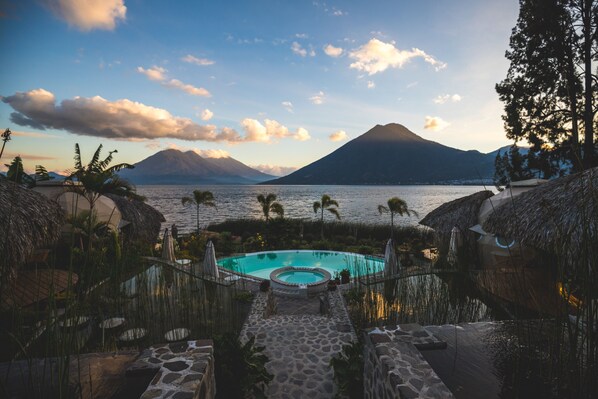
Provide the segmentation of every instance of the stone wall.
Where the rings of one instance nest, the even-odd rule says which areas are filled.
[[[380,329],[376,328],[365,332],[364,359],[364,398],[368,399],[413,398],[455,398],[450,391],[436,374],[420,353],[418,348],[425,349],[441,349],[447,345],[436,338],[424,328],[416,324],[387,327]]]
[[[168,398],[179,399],[214,399],[216,391],[213,350],[213,342],[209,340],[197,340],[155,345],[145,350],[126,372],[131,375],[152,372],[156,374],[143,394],[140,399]]]

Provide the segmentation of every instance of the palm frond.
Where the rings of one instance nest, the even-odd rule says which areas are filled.
[[[284,216],[284,210],[283,206],[279,203],[277,202],[275,202],[271,204],[270,209],[273,213],[277,214],[280,218],[283,218]]]
[[[313,204],[313,207],[314,213],[317,213],[320,209],[322,206],[320,202],[319,201],[315,201]]]
[[[195,201],[191,198],[186,196],[184,197],[182,197],[181,202],[182,200],[182,205],[186,205]]]
[[[335,208],[326,208],[326,210],[336,216],[336,217],[339,221],[341,218],[339,213],[337,209]]]
[[[104,145],[100,144],[94,153],[91,160],[87,166],[87,170],[91,172],[92,171],[97,171],[99,170],[98,166],[98,162],[103,146]]]
[[[387,213],[389,212],[389,208],[383,205],[378,205],[378,211],[381,215],[383,213]]]
[[[123,169],[134,169],[135,167],[136,166],[126,163],[121,163],[116,165],[109,167],[111,168],[106,169],[106,171],[112,173],[116,173]]]
[[[75,154],[74,158],[75,162],[75,168],[76,170],[80,170],[83,169],[81,158],[81,154],[79,145],[77,142],[75,145]]]
[[[119,151],[115,150],[112,150],[114,151],[110,151],[107,157],[102,161],[97,164],[98,170],[103,171],[109,165],[113,158],[113,153],[117,153]]]
[[[335,200],[329,199],[331,200],[329,200],[327,205],[330,206],[334,206],[339,207],[339,205],[337,201]]]

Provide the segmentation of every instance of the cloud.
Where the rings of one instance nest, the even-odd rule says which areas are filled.
[[[200,115],[200,116],[202,120],[207,121],[211,119],[213,117],[214,113],[208,109],[203,109]]]
[[[41,138],[43,139],[48,138],[62,138],[59,136],[46,133],[34,132],[14,131],[12,131],[12,136],[20,136],[24,137]]]
[[[317,94],[309,98],[309,99],[312,103],[316,105],[320,105],[324,103],[324,99],[325,95],[323,91],[319,91]]]
[[[146,75],[147,78],[153,81],[164,81],[167,79],[165,75],[167,71],[166,69],[161,67],[155,66],[152,67],[147,69],[141,68],[143,67],[138,67],[137,70],[140,73]]]
[[[334,142],[346,140],[348,138],[346,132],[342,130],[339,130],[329,135],[329,139]]]
[[[181,58],[181,60],[187,63],[189,63],[201,66],[207,66],[215,64],[215,61],[204,58],[196,58],[196,57],[189,54],[184,57]]]
[[[375,84],[373,81],[368,81],[367,83],[367,87],[368,89],[372,89],[375,88],[376,85]]]
[[[433,102],[437,104],[443,104],[447,102],[457,102],[461,101],[462,97],[458,94],[452,94],[454,95],[446,94],[444,95],[440,95],[433,99]]]
[[[394,46],[394,42],[386,43],[378,39],[373,38],[369,42],[350,52],[348,56],[356,61],[350,64],[350,68],[366,72],[371,75],[384,71],[389,68],[401,68],[412,59],[419,57],[424,59],[424,61],[434,66],[435,70],[438,71],[446,67],[446,63],[437,60],[423,51],[417,48],[409,50],[400,50]]]
[[[88,0],[84,1],[78,0],[45,0],[43,3],[59,18],[67,22],[68,26],[73,26],[82,31],[89,31],[95,29],[114,30],[117,20],[125,21],[127,8],[124,4],[124,0]]]
[[[344,50],[340,47],[336,47],[330,44],[329,44],[324,47],[324,50],[325,54],[331,57],[336,58],[342,55],[342,54]]]
[[[304,33],[299,33],[294,35],[296,36],[294,37],[302,39],[307,39],[309,37],[308,34]]]
[[[255,119],[246,118],[241,121],[241,123],[246,135],[245,141],[263,142],[267,143],[272,141],[272,139],[292,138],[299,141],[309,140],[311,138],[307,130],[301,127],[298,128],[294,133],[289,131],[287,127],[274,120],[266,119],[264,121],[264,125]]]
[[[450,125],[451,124],[438,117],[426,116],[425,118],[424,129],[435,131],[439,131],[442,130]]]
[[[230,154],[226,151],[221,149],[205,149],[205,150],[194,148],[193,151],[199,155],[204,158],[230,158]]]
[[[301,127],[299,128],[298,128],[296,133],[293,136],[294,139],[300,141],[306,141],[310,139],[311,139],[311,137],[306,129],[305,129]]]
[[[77,97],[56,104],[55,95],[43,89],[37,89],[26,92],[18,92],[14,95],[2,98],[3,102],[10,105],[15,111],[11,115],[11,121],[22,126],[31,126],[40,129],[62,129],[75,134],[125,140],[168,138],[235,143],[251,140],[247,137],[243,137],[233,129],[225,127],[219,130],[214,125],[198,125],[188,118],[173,116],[166,110],[149,106],[126,99],[111,102],[99,96],[89,98]]]
[[[331,15],[336,16],[343,16],[348,14],[348,13],[343,11],[339,9],[333,8]]]
[[[306,57],[307,55],[307,50],[302,47],[298,42],[293,42],[291,46],[291,51],[292,49],[293,53],[302,57]]]
[[[204,88],[200,88],[184,83],[177,79],[169,79],[166,75],[167,70],[165,68],[154,66],[145,70],[143,67],[138,67],[137,70],[140,73],[146,76],[150,80],[159,82],[162,85],[166,87],[173,88],[183,91],[190,95],[206,97],[211,97],[209,91]]]
[[[12,152],[8,152],[3,154],[4,155],[2,156],[6,158],[5,162],[7,160],[11,160],[18,156],[21,157],[24,162],[30,160],[37,160],[41,161],[52,160],[56,160],[60,158],[58,158],[45,155],[34,154],[20,153]]]
[[[289,101],[283,101],[281,104],[288,112],[293,113],[293,104]]]
[[[297,167],[282,166],[265,164],[258,165],[250,165],[251,169],[252,168],[265,173],[276,176],[285,176],[295,171],[299,168]]]

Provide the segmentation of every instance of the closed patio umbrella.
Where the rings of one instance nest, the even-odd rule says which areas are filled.
[[[210,240],[206,245],[206,250],[204,259],[203,264],[203,273],[214,277],[219,278],[219,272],[216,260],[214,245]]]
[[[385,257],[384,270],[385,276],[391,276],[399,273],[399,265],[394,248],[394,244],[392,239],[389,239],[386,245],[385,253]]]
[[[162,258],[169,261],[173,262],[177,261],[174,253],[174,246],[173,239],[168,229],[165,229],[164,238],[163,236],[162,254]]]
[[[447,258],[448,263],[452,265],[456,264],[458,260],[457,254],[459,249],[461,245],[461,231],[456,226],[452,228],[451,233],[448,253]]]

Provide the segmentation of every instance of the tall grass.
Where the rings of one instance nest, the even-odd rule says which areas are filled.
[[[3,343],[0,350],[0,361],[15,364],[14,371],[18,362],[24,362],[30,371],[36,363],[41,365],[36,372],[45,373],[46,378],[38,378],[31,374],[22,376],[27,397],[70,397],[78,387],[72,383],[79,377],[71,372],[75,363],[75,374],[85,375],[85,370],[77,369],[80,355],[91,352],[109,352],[117,350],[140,349],[156,343],[166,342],[165,332],[177,328],[190,329],[189,339],[209,338],[218,333],[239,333],[249,305],[235,299],[242,286],[221,284],[166,265],[154,264],[143,259],[140,255],[152,255],[148,246],[125,246],[120,254],[111,247],[115,242],[109,239],[95,244],[93,253],[86,253],[72,247],[68,236],[65,244],[54,249],[56,254],[47,266],[51,269],[66,269],[78,275],[79,283],[70,289],[68,295],[57,295],[52,291],[48,299],[26,308],[15,307],[0,313],[0,338]],[[124,342],[117,339],[123,331],[132,328],[147,329],[147,335],[139,340]],[[125,318],[125,325],[112,330],[100,329],[99,323],[111,317]],[[4,396],[6,387],[3,382],[0,386],[0,397]],[[53,364],[36,359],[53,359]]]

